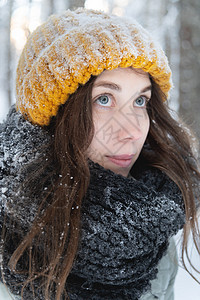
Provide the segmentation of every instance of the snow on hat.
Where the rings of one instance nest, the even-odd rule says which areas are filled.
[[[17,98],[16,105],[17,109],[30,121],[34,124],[42,125],[48,125],[52,116],[56,116],[59,106],[65,103],[70,94],[74,93],[80,84],[84,84],[90,79],[91,75],[98,75],[105,70],[110,70],[120,67],[128,67],[139,68],[149,73],[159,85],[161,89],[167,97],[171,86],[171,71],[168,64],[168,61],[162,49],[152,39],[146,30],[134,20],[127,19],[97,11],[81,9],[74,11],[67,10],[60,15],[51,15],[45,23],[37,28],[30,36],[23,50],[17,67],[16,86],[16,94]]]

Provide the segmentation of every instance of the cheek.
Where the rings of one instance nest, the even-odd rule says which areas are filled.
[[[150,126],[150,121],[149,116],[147,112],[144,112],[143,118],[141,118],[140,124],[140,128],[142,132],[142,137],[141,142],[143,147],[143,143],[144,144],[146,139],[149,132]]]
[[[94,122],[94,134],[90,145],[87,151],[88,158],[96,162],[97,162],[101,161],[102,157],[102,142],[100,142],[100,131],[101,125],[98,121]]]
[[[145,141],[146,139],[146,138],[149,132],[150,126],[150,121],[148,113],[146,111],[145,118],[145,125],[146,123],[145,128]]]
[[[95,137],[94,137],[87,151],[87,154],[88,158],[94,161],[97,161],[97,157],[100,155],[97,153],[97,148],[96,144]]]
[[[113,127],[113,124],[111,116],[109,116],[104,113],[103,115],[99,114],[96,114],[93,119],[94,125],[94,134],[93,139],[91,145],[94,146],[98,147],[98,149],[101,149],[103,145],[108,143],[109,135],[110,137],[110,132]]]
[[[149,131],[150,127],[150,119],[148,114],[146,111],[145,115],[146,125],[147,133]]]

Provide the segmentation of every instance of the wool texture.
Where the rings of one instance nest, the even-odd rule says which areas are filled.
[[[152,38],[144,28],[132,19],[127,19],[97,11],[91,10],[79,9],[75,11],[68,10],[60,15],[53,15],[43,24],[36,29],[30,36],[23,50],[18,64],[16,78],[16,97],[17,109],[31,122],[42,126],[49,124],[51,117],[56,115],[59,107],[66,102],[70,94],[74,93],[77,89],[79,85],[83,85],[90,79],[91,75],[97,76],[105,70],[111,70],[120,67],[124,68],[127,67],[139,68],[150,74],[167,97],[172,84],[171,79],[171,71],[166,57],[160,46]]]
[[[71,300],[108,300],[112,299],[123,300],[128,299],[137,300],[150,289],[150,281],[156,277],[158,263],[166,252],[169,239],[183,227],[185,220],[184,207],[181,193],[176,184],[169,179],[163,172],[153,168],[146,168],[135,178],[126,178],[102,167],[89,160],[91,178],[89,187],[81,209],[81,232],[79,248],[75,262],[66,285]],[[20,194],[16,194],[23,180],[22,162],[24,166],[39,157],[43,157],[45,152],[48,151],[49,138],[45,130],[26,121],[21,114],[16,112],[13,106],[5,123],[0,126],[0,180],[0,205],[1,209],[0,218],[0,229],[2,229],[3,221],[6,215],[5,224],[8,237],[1,253],[3,260],[1,279],[5,281],[15,295],[20,295],[22,284],[26,278],[25,275],[12,273],[7,264],[12,253],[31,226],[40,203],[38,199],[28,198]],[[34,282],[35,295],[33,296],[31,286],[27,286],[24,291],[24,299],[34,300],[45,299],[40,288],[40,279]],[[25,256],[20,262],[20,267],[26,266],[27,260]]]

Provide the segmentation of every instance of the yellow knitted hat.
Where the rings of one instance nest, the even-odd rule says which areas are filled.
[[[37,28],[30,36],[23,50],[18,64],[16,80],[16,94],[17,98],[16,105],[17,109],[30,121],[34,124],[43,125],[48,125],[52,116],[56,115],[60,105],[65,103],[70,94],[74,93],[80,84],[84,84],[90,79],[91,75],[98,75],[105,69],[110,70],[120,67],[127,67],[140,68],[150,74],[159,85],[161,89],[167,96],[171,86],[171,71],[169,67],[167,58],[161,48],[157,44],[153,42],[150,36],[137,22],[97,11],[81,9],[74,11],[67,11],[60,15],[53,15],[42,25]]]

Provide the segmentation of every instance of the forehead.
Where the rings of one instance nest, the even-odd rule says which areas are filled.
[[[101,79],[105,77],[113,76],[117,76],[122,74],[125,75],[132,75],[139,76],[145,78],[149,78],[149,73],[146,72],[141,69],[138,69],[130,67],[124,68],[118,67],[118,68],[111,70],[105,70],[99,75],[98,75],[96,80]]]
[[[118,68],[111,70],[105,70],[99,75],[97,77],[95,81],[94,85],[96,85],[102,82],[108,81],[110,82],[111,81],[116,83],[120,85],[124,85],[126,86],[131,84],[134,82],[136,86],[141,85],[150,85],[151,83],[150,79],[149,74],[141,69],[135,69],[131,67],[127,67],[129,68]]]

